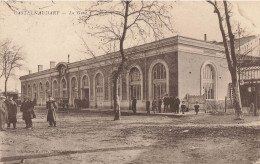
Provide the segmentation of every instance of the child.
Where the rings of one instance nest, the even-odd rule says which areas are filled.
[[[198,115],[199,109],[199,105],[197,101],[196,102],[194,106],[196,114],[197,115]]]
[[[186,106],[184,101],[182,101],[181,109],[182,113],[183,115],[186,109]]]

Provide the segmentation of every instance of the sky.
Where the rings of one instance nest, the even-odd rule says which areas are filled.
[[[70,62],[73,62],[92,57],[82,52],[84,49],[80,36],[83,36],[86,32],[84,25],[78,22],[79,15],[70,13],[77,11],[77,8],[82,8],[90,6],[90,2],[73,2],[69,1],[65,2],[54,1],[54,3],[48,2],[18,2],[14,5],[18,5],[20,9],[26,8],[27,10],[38,11],[36,10],[58,11],[58,15],[39,16],[19,15],[15,14],[2,0],[0,3],[0,40],[1,42],[7,39],[12,40],[16,45],[21,46],[25,57],[24,68],[15,71],[16,77],[11,78],[8,85],[8,90],[12,91],[16,90],[20,91],[20,84],[19,77],[28,74],[30,69],[33,73],[37,71],[37,66],[42,64],[44,70],[50,68],[50,61],[55,61],[56,63],[69,60],[66,58],[70,53]],[[204,38],[204,34],[207,34],[207,39],[210,41],[221,41],[221,37],[218,24],[217,16],[213,12],[213,8],[208,3],[201,1],[189,1],[165,2],[163,1],[159,3],[174,3],[172,10],[168,11],[172,21],[175,33],[168,36],[180,35],[203,40]],[[233,18],[241,22],[241,26],[247,30],[251,36],[253,34],[258,35],[260,32],[260,2],[256,1],[237,1],[233,3]],[[92,38],[84,38],[93,44],[99,44]],[[3,92],[4,86],[3,79],[0,79],[0,88]],[[101,53],[96,55],[102,55]]]

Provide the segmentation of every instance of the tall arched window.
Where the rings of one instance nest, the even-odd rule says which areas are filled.
[[[85,99],[89,99],[89,81],[88,76],[84,75],[86,76],[83,76],[82,81],[82,98]]]
[[[24,98],[26,95],[27,97],[26,87],[27,86],[23,85],[23,90],[22,90]]]
[[[78,89],[77,88],[77,82],[75,77],[74,76],[71,80],[71,97],[73,101],[75,98],[77,98]]]
[[[96,94],[96,100],[98,101],[102,101],[103,99],[103,91],[104,93],[103,88],[103,77],[101,73],[98,73],[95,78],[95,83],[96,89],[95,87],[96,92],[95,96]]]
[[[152,86],[153,94],[153,99],[158,99],[156,98],[160,97],[162,98],[166,93],[166,70],[164,65],[160,63],[158,63],[153,67],[152,72],[152,84],[153,88]]]
[[[65,79],[63,78],[61,82],[61,96],[64,98],[68,97],[67,96],[67,84]]]
[[[53,96],[54,98],[58,98],[59,97],[58,94],[58,87],[57,80],[54,80],[53,83]]]
[[[216,74],[214,68],[211,64],[208,64],[204,66],[202,70],[202,94],[204,94],[207,100],[208,99],[215,99],[215,87],[216,83],[215,85]]]
[[[39,84],[39,91],[42,92],[43,92],[43,86],[41,82]]]
[[[32,98],[32,93],[31,86],[29,84],[27,88],[28,88],[28,96],[31,100]]]
[[[36,99],[37,99],[37,89],[36,84],[33,84],[33,100]]]
[[[48,80],[45,85],[46,87],[46,91],[45,89],[46,93],[46,97],[47,99],[49,95],[50,97],[50,86]]]
[[[139,69],[135,67],[134,67],[130,70],[129,77],[129,82],[130,86],[129,84],[130,90],[130,99],[136,98],[137,100],[141,100],[141,75]]]

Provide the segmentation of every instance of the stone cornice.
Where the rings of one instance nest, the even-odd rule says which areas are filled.
[[[126,49],[125,52],[126,56],[129,60],[140,59],[145,57],[168,53],[176,51],[182,51],[191,53],[207,55],[212,56],[215,54],[219,54],[224,52],[224,48],[221,46],[213,43],[207,42],[200,40],[186,37],[177,35],[179,36],[176,36],[145,44]],[[102,66],[111,65],[111,63],[117,63],[121,60],[114,61],[120,56],[119,52],[111,53],[84,60],[71,63],[66,63],[69,70],[69,72],[74,72],[80,70],[98,67]],[[28,80],[37,79],[41,77],[49,76],[53,76],[59,72],[54,68],[46,70],[39,72],[34,73],[27,75],[19,77],[21,81]],[[218,58],[219,55],[214,56]],[[204,51],[207,50],[207,52]]]

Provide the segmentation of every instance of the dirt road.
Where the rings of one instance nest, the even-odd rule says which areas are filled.
[[[33,120],[33,130],[23,129],[24,123],[21,119],[21,113],[18,114],[18,129],[10,129],[5,132],[0,132],[0,162],[5,163],[17,163],[21,162],[28,163],[118,163],[177,163],[205,163],[216,164],[223,163],[246,164],[251,163],[253,164],[260,163],[260,117],[248,117],[245,122],[235,122],[232,115],[210,115],[206,114],[200,115],[191,114],[183,117],[179,117],[156,115],[148,116],[144,114],[134,115],[123,115],[121,121],[113,121],[113,117],[111,113],[107,112],[101,112],[85,111],[65,113],[58,112],[58,123],[56,128],[52,127],[48,127],[46,120],[46,111],[42,110],[36,110],[37,118]]]

